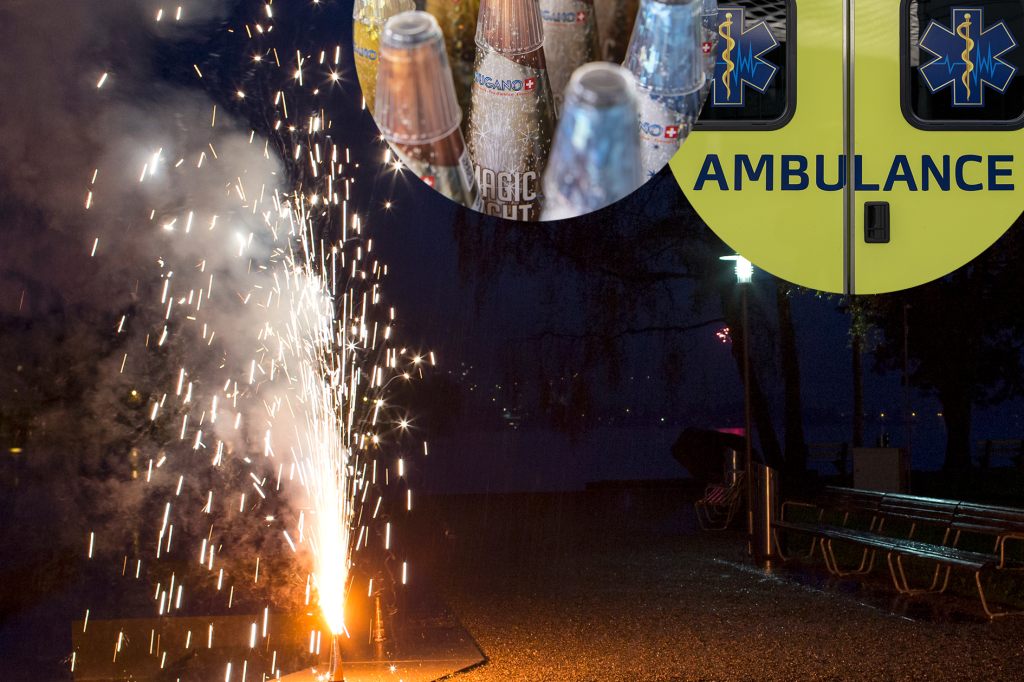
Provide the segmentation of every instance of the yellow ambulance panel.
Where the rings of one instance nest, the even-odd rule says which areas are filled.
[[[818,290],[868,294],[902,289],[939,278],[969,261],[990,245],[1016,220],[1024,206],[1015,190],[1024,179],[1024,132],[1024,79],[1017,64],[1024,64],[1024,47],[1017,48],[1017,36],[1024,36],[1024,0],[957,2],[946,0],[791,0],[787,3],[721,0],[716,75],[702,121],[672,161],[672,169],[684,192],[706,223],[733,248],[760,267],[784,279]],[[784,116],[762,104],[767,92],[786,99]],[[783,22],[768,8],[787,5]]]

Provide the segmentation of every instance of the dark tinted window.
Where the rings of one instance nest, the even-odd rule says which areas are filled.
[[[1024,35],[1024,2],[1020,0],[1004,0],[992,2],[971,2],[944,0],[904,0],[902,21],[905,55],[903,66],[904,111],[912,123],[957,127],[998,126],[1016,123],[1024,114],[1024,80],[1019,72],[1024,62],[1024,48],[1017,44]]]
[[[795,96],[790,78],[791,61],[795,56],[795,47],[786,40],[793,35],[794,17],[787,0],[720,0],[716,30],[711,35],[717,38],[714,79],[700,119],[702,123],[734,124],[738,127],[779,125],[792,113]]]

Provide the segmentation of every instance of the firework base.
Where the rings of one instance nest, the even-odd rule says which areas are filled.
[[[386,642],[373,642],[369,624],[342,640],[342,657],[345,682],[427,682],[440,679],[483,663],[485,658],[470,635],[446,609],[436,605],[432,608],[421,607],[407,618],[404,625],[395,628]],[[323,682],[329,669],[329,661],[325,658],[322,663],[281,677],[284,682]]]
[[[242,680],[260,679],[263,674],[292,682],[325,681],[330,668],[331,636],[320,619],[311,614],[268,614],[264,636],[263,613],[208,617],[174,617],[139,619],[90,619],[88,623],[80,621],[71,624],[75,657],[73,674],[76,681],[195,679]],[[484,657],[472,638],[442,604],[420,603],[388,634],[387,642],[372,642],[370,618],[354,620],[341,646],[345,682],[428,682],[483,663]]]

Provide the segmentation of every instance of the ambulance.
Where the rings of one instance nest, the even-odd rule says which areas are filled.
[[[1024,0],[720,0],[714,81],[700,121],[671,163],[674,175],[701,218],[731,247],[773,275],[816,290],[854,294],[872,294],[904,289],[936,279],[967,263],[997,240],[1022,215],[1024,180],[1024,74],[1018,73],[1024,63]]]

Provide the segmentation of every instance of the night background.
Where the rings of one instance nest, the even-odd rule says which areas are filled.
[[[1010,654],[998,666],[983,646],[968,672],[952,666],[944,674],[1009,679],[1024,655],[1013,619],[991,626],[960,616],[887,618],[877,586],[838,605],[817,606],[805,591],[748,576],[724,578],[726,562],[742,563],[742,535],[700,537],[688,512],[704,487],[673,457],[672,446],[685,428],[743,430],[742,334],[749,333],[754,454],[783,473],[783,497],[804,497],[828,483],[846,483],[832,464],[838,445],[908,447],[914,472],[909,492],[1015,506],[1024,504],[1021,462],[1024,314],[1020,224],[976,260],[941,280],[906,292],[854,299],[802,289],[756,269],[749,291],[749,328],[744,331],[729,249],[698,219],[667,169],[626,200],[589,216],[545,225],[502,222],[457,207],[393,164],[362,100],[351,59],[351,6],[346,0],[273,4],[273,20],[253,1],[185,3],[186,22],[153,24],[156,0],[14,2],[1,8],[0,207],[0,666],[0,679],[69,679],[70,625],[89,607],[106,618],[152,613],[150,588],[125,593],[108,577],[122,555],[110,547],[105,568],[85,558],[88,534],[101,527],[130,544],[137,527],[158,524],[162,508],[132,486],[139,470],[125,455],[162,437],[146,430],[138,376],[173,380],[182,347],[125,370],[124,356],[137,357],[114,332],[122,315],[159,319],[154,242],[144,217],[154,204],[173,211],[192,201],[218,203],[203,180],[171,186],[161,198],[145,197],[135,184],[96,185],[96,207],[84,207],[94,169],[111,164],[133,178],[154,140],[203,141],[212,106],[232,130],[216,143],[245,169],[299,185],[309,180],[302,162],[288,161],[302,132],[288,131],[269,104],[282,89],[296,111],[322,110],[331,141],[349,154],[350,208],[367,226],[374,258],[389,265],[382,298],[396,310],[399,346],[438,362],[391,398],[409,415],[409,432],[392,447],[423,510],[392,519],[422,591],[456,615],[491,661],[466,679],[755,679],[765,651],[782,651],[766,679],[899,679],[929,664],[958,636]],[[287,610],[303,592],[280,557],[280,581],[239,593],[240,608]],[[784,646],[736,601],[745,591],[759,596],[758,614],[776,605],[791,628]],[[254,545],[269,556],[282,541],[261,539],[258,523],[241,522],[229,534],[241,557]],[[822,626],[834,628],[834,648],[807,671],[803,638]],[[277,50],[282,67],[253,63],[251,29],[262,20],[274,30],[257,37],[261,55]],[[710,583],[679,556],[726,556]],[[853,663],[857,649],[888,639],[901,644]],[[981,466],[985,440],[1017,442]],[[296,53],[305,55],[303,88],[293,84]],[[335,218],[322,224],[325,240],[339,239],[341,226]],[[221,609],[197,597],[194,613]],[[643,651],[644,661],[616,653],[631,647]],[[822,587],[818,578],[799,577],[795,584]],[[494,610],[508,610],[501,625],[490,622]],[[250,129],[269,143],[248,144]],[[687,652],[686,636],[702,642]]]

